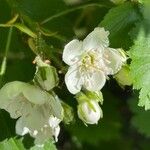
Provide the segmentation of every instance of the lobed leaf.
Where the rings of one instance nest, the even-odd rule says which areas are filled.
[[[112,45],[116,47],[125,47],[126,44],[126,47],[129,46],[130,42],[131,42],[130,38],[128,34],[133,24],[139,20],[140,18],[140,16],[137,9],[137,5],[134,4],[129,2],[127,2],[118,6],[114,7],[111,9],[109,11],[106,15],[103,20],[99,25],[101,27],[106,27],[104,28],[110,32],[110,40]]]
[[[150,70],[150,34],[149,23],[145,21],[144,23],[144,21],[139,24],[138,23],[136,27],[133,31],[131,35],[135,38],[134,43],[134,44],[131,48],[129,53],[132,60],[131,65],[131,75],[133,79],[133,88],[136,89],[140,90],[139,103],[138,105],[140,106],[144,106],[146,111],[147,110],[150,109]]]
[[[132,97],[134,98],[130,99],[129,104],[131,110],[133,114],[133,117],[131,119],[131,123],[133,127],[137,129],[139,133],[146,135],[148,137],[150,137],[150,122],[149,118],[150,114],[150,110],[146,111],[141,108],[137,106],[138,98],[136,97]]]

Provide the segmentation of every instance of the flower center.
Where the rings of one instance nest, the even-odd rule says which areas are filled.
[[[94,70],[99,68],[100,67],[99,64],[100,59],[101,59],[99,54],[97,53],[95,52],[97,51],[91,51],[86,53],[85,53],[82,58],[81,63],[81,70],[84,71],[94,71]]]
[[[80,69],[79,69],[81,74],[83,75],[81,76],[87,76],[87,74],[90,74],[96,72],[94,71],[98,72],[96,71],[108,72],[108,68],[106,66],[104,61],[108,61],[106,56],[103,56],[105,55],[101,52],[97,50],[90,50],[90,51],[83,54],[82,58],[80,64],[79,62]],[[108,63],[110,63],[109,61]]]
[[[93,65],[94,63],[94,56],[90,54],[86,54],[83,58],[82,61],[82,65],[87,68],[88,67]]]

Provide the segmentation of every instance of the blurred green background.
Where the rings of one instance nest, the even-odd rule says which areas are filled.
[[[104,115],[104,118],[100,120],[99,125],[90,125],[86,126],[77,118],[76,109],[77,104],[73,96],[67,90],[63,81],[63,75],[60,75],[60,87],[55,90],[59,97],[74,108],[75,117],[75,121],[69,125],[61,124],[61,131],[58,144],[56,142],[56,147],[51,143],[46,144],[43,148],[33,148],[33,139],[27,135],[23,138],[16,135],[15,132],[15,120],[12,120],[7,112],[0,110],[0,150],[9,150],[36,149],[51,150],[55,149],[64,150],[108,150],[112,149],[119,150],[150,150],[150,111],[145,111],[144,109],[137,106],[138,100],[138,92],[132,90],[132,87],[121,88],[113,78],[107,81],[106,87],[102,90],[104,97],[104,104],[102,107]],[[135,2],[124,2],[126,3],[116,5],[108,0],[69,0],[64,1],[62,0],[0,0],[0,24],[3,24],[13,18],[15,14],[19,14],[19,21],[27,26],[32,30],[34,30],[33,24],[37,23],[52,35],[43,37],[49,46],[53,48],[59,62],[61,62],[61,55],[65,44],[74,38],[82,39],[97,26],[102,26],[110,31],[110,45],[115,48],[120,47],[125,49],[123,50],[127,50],[132,46],[133,41],[129,34],[135,24],[141,20],[141,6]],[[27,82],[32,81],[35,71],[35,65],[31,62],[35,59],[35,55],[28,45],[28,35],[15,28],[13,28],[11,41],[9,50],[7,54],[7,66],[5,74],[1,78],[0,83],[1,88],[6,82],[17,80]],[[6,28],[0,27],[0,64],[2,61],[5,53],[9,28],[5,27]],[[59,70],[59,65],[54,62],[51,63]],[[62,92],[60,88],[64,89]]]

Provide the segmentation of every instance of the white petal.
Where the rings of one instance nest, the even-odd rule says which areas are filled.
[[[54,137],[56,142],[58,141],[58,137],[60,132],[60,126],[58,126],[52,130],[52,133]]]
[[[22,136],[30,132],[29,128],[28,128],[24,126],[24,122],[22,118],[19,118],[16,123],[16,132],[18,135],[22,135]]]
[[[81,78],[78,68],[79,67],[73,66],[72,67],[71,66],[65,76],[65,82],[68,89],[72,94],[76,94],[76,93],[80,92],[82,86],[82,82]]]
[[[46,105],[39,106],[35,106],[30,113],[30,115],[26,116],[24,116],[25,122],[25,126],[29,128],[32,132],[35,130],[39,130],[47,124],[48,124],[49,114],[50,116],[51,110],[51,109],[48,104],[44,104]]]
[[[38,131],[36,130],[33,131],[33,136],[36,136],[38,133]]]
[[[49,122],[50,127],[52,128],[56,128],[59,124],[61,121],[61,120],[56,117],[55,117],[51,115],[48,122]]]
[[[82,45],[82,41],[76,40],[77,39],[73,40],[66,45],[63,52],[63,60],[66,64],[71,65],[78,61],[78,57],[83,53]]]
[[[49,140],[52,140],[53,138],[53,136],[52,131],[50,127],[43,127],[38,133],[36,136],[33,136],[35,139],[34,143],[39,146],[42,147],[45,142]]]
[[[121,53],[121,49],[118,49],[106,48],[104,52],[104,58],[105,58],[104,62],[106,66],[107,68],[108,66],[108,70],[109,70],[107,74],[114,74],[118,72],[121,68],[121,67],[126,60],[126,58],[125,53],[124,55],[122,51]]]
[[[53,136],[54,136],[56,143],[58,141],[58,137],[60,130],[59,123],[62,121],[56,117],[55,117],[51,115],[49,119],[49,124],[51,128]]]
[[[84,79],[84,85],[83,85],[87,90],[92,91],[96,91],[101,90],[103,86],[104,86],[106,81],[106,77],[104,73],[102,71],[98,70],[99,71],[96,71],[92,73],[87,73]]]
[[[109,40],[108,38],[109,32],[104,30],[104,28],[103,28],[98,27],[93,30],[95,31],[93,31],[88,35],[87,36],[84,40],[83,43],[83,49],[88,50],[102,48],[100,49],[104,49],[104,47],[108,47],[109,45]]]
[[[47,124],[48,125],[49,116],[51,111],[50,107],[48,106],[50,105],[44,104],[46,105],[38,106],[33,106],[32,109],[30,109],[28,114],[22,114],[22,115],[18,120],[16,126],[16,133],[22,135],[23,133],[23,131],[25,127],[29,129],[30,131],[31,136],[34,135],[34,134],[36,130],[38,131]]]
[[[9,101],[4,101],[4,105],[5,104],[2,108],[9,112],[11,117],[16,119],[17,118],[23,115],[27,115],[29,114],[31,109],[32,109],[32,104],[25,99],[22,95],[18,95],[20,96],[16,97],[16,99],[13,99]]]

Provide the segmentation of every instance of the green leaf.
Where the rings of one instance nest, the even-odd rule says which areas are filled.
[[[57,150],[56,146],[51,142],[53,141],[48,141],[46,142],[45,143],[43,147],[41,147],[35,146],[30,149],[31,150]]]
[[[35,38],[38,36],[27,27],[23,24],[19,23],[14,23],[16,24],[0,24],[0,27],[15,27],[21,31],[34,38]]]
[[[118,47],[118,46],[122,47],[126,45],[129,46],[130,41],[128,33],[134,23],[140,19],[138,18],[140,18],[137,10],[137,6],[135,4],[128,2],[121,5],[115,7],[109,10],[109,11],[104,18],[104,20],[98,25],[101,27],[106,27],[104,28],[110,32],[110,36],[111,45]]]
[[[8,140],[6,140],[2,142],[0,142],[0,149],[3,150],[25,150],[24,146],[21,140],[16,138],[11,138]]]
[[[11,8],[19,13],[26,15],[30,17],[35,20],[36,20],[40,21],[38,20],[45,19],[47,17],[51,16],[57,13],[66,8],[67,8],[67,7],[63,1],[61,0],[54,0],[48,1],[50,0],[44,0],[44,3],[43,0],[37,0],[39,1],[31,0],[20,0],[22,1],[14,0],[7,0],[7,1]]]
[[[16,22],[13,26],[17,28],[21,31],[34,38],[35,38],[38,36],[33,32],[27,27],[23,24],[17,23]]]
[[[10,138],[9,140],[5,140],[1,142],[0,143],[0,150],[26,150],[26,149],[23,143],[22,138],[21,139],[17,138]],[[53,141],[48,140],[50,141],[45,142],[43,146],[44,147],[34,146],[29,149],[31,150],[57,150],[56,146],[51,142]]]
[[[133,88],[136,89],[140,90],[139,102],[138,105],[140,106],[144,106],[146,111],[147,110],[150,109],[150,77],[149,79],[150,71],[150,34],[149,23],[143,21],[142,23],[137,25],[137,26],[133,31],[131,36],[135,38],[134,43],[134,44],[131,48],[129,53],[132,60],[131,65],[131,75],[133,79]]]
[[[138,100],[138,98],[136,97],[132,97],[134,98],[130,99],[129,104],[131,110],[133,114],[133,118],[132,116],[131,121],[132,126],[136,128],[138,131],[138,132],[147,136],[150,137],[150,119],[149,121],[150,114],[150,110],[146,111],[141,108],[137,106]]]
[[[10,18],[11,14],[11,10],[6,1],[4,0],[0,0],[0,5],[1,3],[0,8],[0,14],[4,14],[5,15],[1,15],[0,20],[0,22],[5,22]]]

